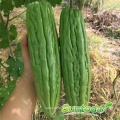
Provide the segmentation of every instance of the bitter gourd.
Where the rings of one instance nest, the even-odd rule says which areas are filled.
[[[35,80],[35,84],[38,97],[39,100],[43,110],[46,114],[47,115],[52,117],[54,114],[58,105],[59,99],[60,98],[61,82],[60,62],[59,51],[58,40],[53,13],[50,3],[45,0],[44,0],[40,2],[33,2],[28,5],[27,10],[27,14],[26,18],[27,24],[28,44],[29,48],[31,62],[34,76]]]
[[[67,100],[70,106],[78,106],[83,105],[81,104],[87,105],[89,100],[90,92],[91,77],[90,62],[89,54],[88,45],[85,28],[83,16],[81,11],[77,9],[68,8],[64,8],[61,14],[60,21],[60,44],[61,58],[62,74],[63,78],[64,86],[65,91]]]

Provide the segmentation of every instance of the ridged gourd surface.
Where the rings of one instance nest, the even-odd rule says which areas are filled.
[[[60,97],[61,81],[60,62],[59,51],[58,40],[53,13],[51,5],[47,1],[44,1],[40,2],[36,2],[30,3],[27,9],[27,17],[26,15],[27,20],[27,24],[28,42],[30,55],[32,66],[33,72],[35,79],[35,84],[39,100],[43,110],[48,116],[53,116],[54,112],[55,113]]]
[[[78,106],[83,105],[81,104],[87,105],[89,101],[90,91],[91,78],[90,63],[89,52],[88,47],[88,43],[87,41],[85,28],[84,19],[81,11],[77,9],[67,8],[66,8],[62,11],[61,15],[60,24],[60,39],[61,55],[62,73],[64,85],[64,87],[68,103],[72,106]]]

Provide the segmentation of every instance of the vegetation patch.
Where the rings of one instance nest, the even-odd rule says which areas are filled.
[[[91,23],[93,29],[95,29],[105,34],[106,35],[116,39],[119,39],[120,37],[120,13],[116,12],[118,11],[108,10],[102,10],[97,13],[90,13],[89,11],[90,16],[89,14],[85,19],[86,21]]]

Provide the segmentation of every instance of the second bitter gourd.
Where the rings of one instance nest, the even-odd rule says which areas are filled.
[[[81,11],[77,9],[69,8],[64,8],[61,14],[60,21],[60,41],[61,57],[62,75],[63,76],[64,88],[68,103],[72,106],[78,106],[83,105],[81,104],[87,105],[89,101],[90,91],[91,77],[90,62],[88,46],[87,38],[85,28],[83,16]]]

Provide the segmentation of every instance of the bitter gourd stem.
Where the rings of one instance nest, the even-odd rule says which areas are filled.
[[[73,8],[73,2],[74,1],[70,0],[70,8]]]

